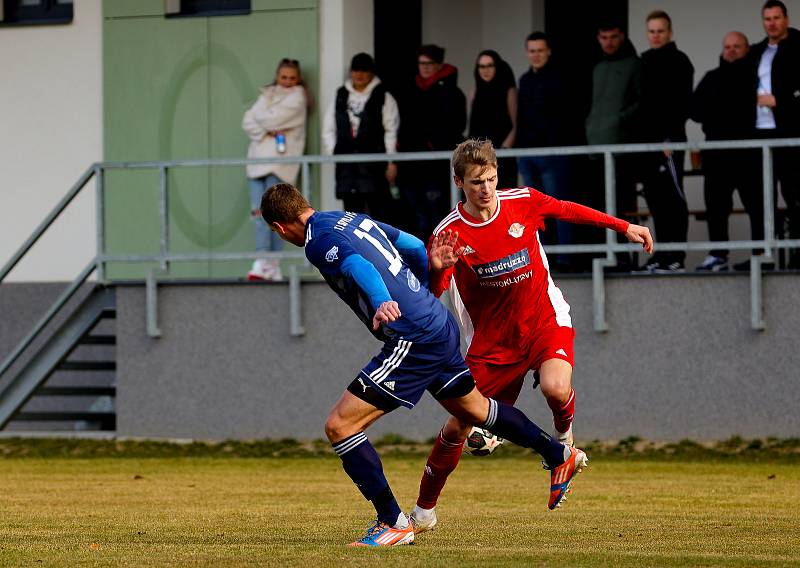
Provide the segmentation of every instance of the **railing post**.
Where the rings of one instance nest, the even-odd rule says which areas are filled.
[[[301,175],[302,183],[301,190],[304,197],[310,204],[311,201],[311,193],[312,183],[310,171],[310,162],[304,161],[301,166]]]
[[[604,286],[604,267],[615,266],[615,261],[602,258],[595,258],[592,262],[592,279],[593,301],[593,328],[595,332],[607,332],[609,328],[606,318],[605,287]]]
[[[775,234],[775,225],[773,195],[772,147],[766,144],[762,148],[763,191],[764,238],[765,242],[765,248],[764,255],[766,259],[772,259]]]
[[[752,255],[750,261],[750,284],[751,306],[751,329],[762,332],[765,328],[765,322],[763,318],[763,278],[761,264],[765,260],[763,256]]]
[[[615,197],[616,191],[615,183],[616,179],[615,172],[614,155],[609,151],[604,151],[605,191],[605,210],[608,215],[612,216],[616,216],[616,201]],[[614,231],[606,231],[606,244],[613,246],[616,242],[616,237]],[[613,266],[616,257],[609,247],[606,254],[606,259],[613,262],[608,266]]]
[[[293,337],[300,337],[305,335],[305,329],[302,323],[302,308],[301,285],[300,278],[297,265],[291,265],[289,272],[290,320],[290,335]]]
[[[150,268],[147,273],[146,282],[146,313],[147,335],[152,338],[160,338],[163,334],[158,326],[158,309],[157,286],[158,288],[157,275],[160,269]]]
[[[163,272],[168,270],[168,263],[166,259],[169,248],[168,199],[168,168],[163,165],[158,169],[160,170],[159,205],[160,235],[160,268]]]
[[[450,204],[451,208],[455,208],[460,200],[460,189],[456,186],[454,178],[454,171],[451,163],[450,166]]]
[[[104,180],[104,169],[102,164],[96,164],[94,168],[94,173],[96,180],[96,236],[97,240],[96,249],[97,258],[96,271],[97,280],[101,282],[105,280],[105,262],[103,259],[105,255],[105,203]]]

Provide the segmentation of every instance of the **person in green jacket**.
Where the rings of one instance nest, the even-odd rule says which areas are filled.
[[[602,53],[602,58],[593,69],[592,82],[592,103],[586,122],[586,137],[589,145],[634,143],[638,141],[635,127],[640,108],[641,92],[641,62],[632,43],[627,38],[619,22],[609,21],[600,24],[597,37]],[[627,219],[626,213],[636,211],[636,177],[633,154],[620,154],[615,157],[616,183],[616,215]],[[626,270],[634,266],[628,253],[618,253],[617,260],[619,268]],[[596,187],[603,187],[602,164],[598,155],[599,183]]]

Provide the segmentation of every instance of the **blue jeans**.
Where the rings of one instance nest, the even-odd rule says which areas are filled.
[[[571,193],[569,185],[569,156],[550,156],[546,157],[521,157],[518,163],[519,171],[526,186],[532,187],[554,198],[561,200],[571,200]],[[558,221],[556,225],[557,244],[572,244],[573,235],[573,229],[570,223]],[[569,255],[558,255],[559,262],[568,262]],[[553,238],[545,239],[552,244],[556,244]]]
[[[255,225],[255,229],[256,251],[280,251],[283,247],[283,242],[277,234],[272,231],[260,215],[253,215],[252,218]],[[250,194],[251,212],[256,211],[260,209],[261,199],[265,190],[273,185],[284,182],[272,173],[263,178],[253,179],[248,179]]]

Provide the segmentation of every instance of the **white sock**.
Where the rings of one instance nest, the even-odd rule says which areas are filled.
[[[428,509],[422,508],[417,505],[415,505],[412,511],[412,515],[419,520],[426,520],[432,517],[435,513],[435,508]]]
[[[403,512],[400,512],[397,518],[396,522],[393,526],[393,528],[399,529],[403,529],[408,528],[409,522],[406,516]]]

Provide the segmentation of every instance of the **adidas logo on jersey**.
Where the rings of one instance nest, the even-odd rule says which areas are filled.
[[[393,391],[395,387],[395,381],[387,381],[382,384],[386,387],[386,388]]]
[[[566,357],[567,355],[567,354],[563,348],[561,348],[556,351],[556,354],[558,354]]]
[[[476,252],[471,246],[467,245],[466,245],[463,250],[462,255],[466,255],[471,254]]]

